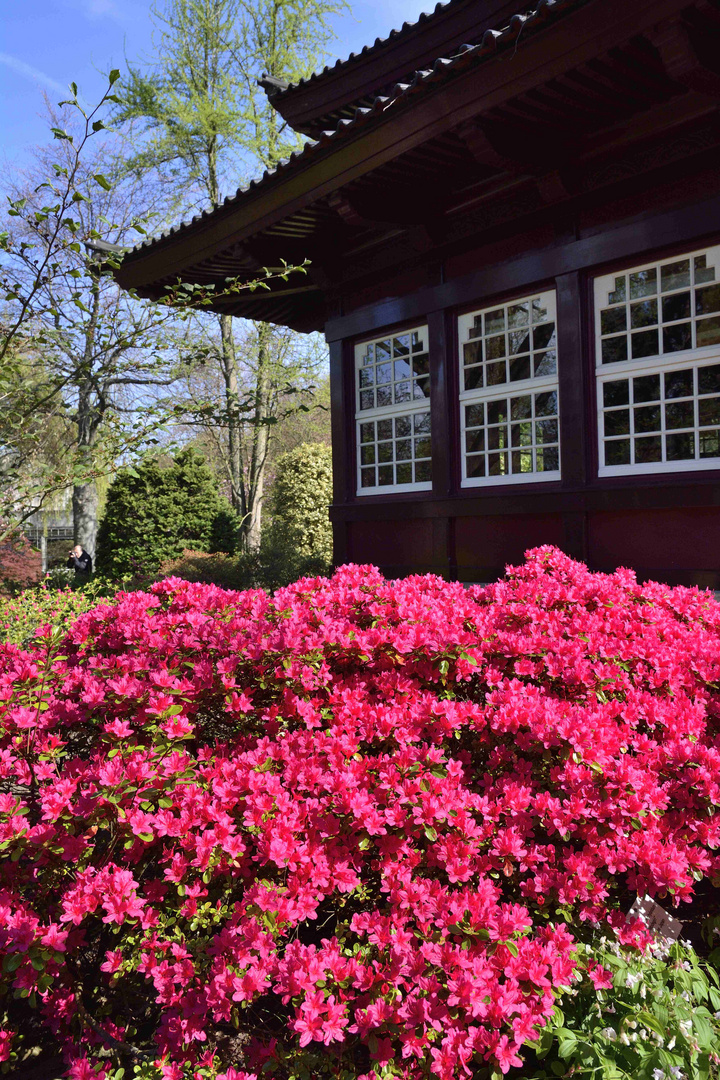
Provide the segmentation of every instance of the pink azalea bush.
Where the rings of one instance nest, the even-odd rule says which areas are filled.
[[[65,635],[45,629],[33,647],[1,646],[0,945],[5,1007],[0,1059],[21,1052],[31,1007],[77,1080],[111,1077],[119,1064],[165,1080],[189,1078],[436,1076],[442,1080],[520,1069],[528,1045],[536,1046],[564,994],[603,1000],[613,978],[587,945],[599,933],[641,950],[650,935],[624,916],[637,892],[689,907],[700,879],[720,880],[720,605],[696,590],[637,584],[631,571],[594,575],[553,548],[540,548],[495,586],[467,589],[430,576],[389,583],[372,567],[345,566],[330,579],[305,579],[271,596],[170,579],[83,613]]]

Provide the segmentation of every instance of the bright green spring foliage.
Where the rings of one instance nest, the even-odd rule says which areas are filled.
[[[279,457],[270,508],[271,519],[263,537],[263,548],[267,555],[289,562],[311,560],[329,567],[332,557],[332,530],[329,518],[329,508],[332,498],[332,460],[330,447],[324,444],[303,444]]]
[[[38,628],[46,625],[66,629],[81,614],[97,605],[100,599],[107,595],[113,595],[116,590],[106,582],[92,581],[76,589],[69,585],[61,589],[45,582],[33,588],[29,588],[14,596],[0,596],[0,641],[18,645],[26,645],[32,641]]]
[[[186,548],[202,551],[232,550],[235,531],[235,518],[226,500],[219,494],[216,481],[201,455],[187,447],[169,461],[158,458],[147,458],[138,468],[121,470],[109,488],[104,516],[99,527],[97,569],[106,576],[120,579],[130,576],[156,573],[163,561],[176,557]]]
[[[602,936],[596,943],[578,945],[578,956],[595,974],[595,988],[588,979],[565,990],[547,1027],[541,1032],[523,1071],[524,1080],[550,1080],[571,1075],[576,1080],[711,1080],[719,1076],[720,1050],[720,989],[717,966],[720,950],[715,949],[710,958],[715,964],[700,959],[688,941],[668,943],[659,939],[643,953]]]

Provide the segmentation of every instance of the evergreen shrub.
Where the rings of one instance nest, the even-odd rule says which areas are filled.
[[[186,547],[201,551],[233,551],[236,540],[236,520],[229,503],[219,494],[216,480],[201,455],[192,448],[185,448],[170,460],[150,456],[135,468],[120,470],[109,487],[104,514],[99,527],[97,568],[100,573],[117,580],[129,577],[156,573],[163,561],[178,557]]]
[[[552,548],[539,548],[495,586],[467,589],[431,576],[388,582],[373,567],[344,566],[330,579],[305,579],[271,596],[169,579],[83,613],[66,634],[48,632],[28,649],[0,646],[0,1058],[14,1067],[38,1045],[36,1020],[46,1026],[45,1044],[63,1052],[71,1080],[208,1080],[407,1078],[561,1077],[707,1080],[716,1076],[719,1049],[717,955],[699,933],[720,874],[720,603],[696,590],[637,583],[631,571],[595,575]],[[685,922],[684,943],[664,945],[627,914],[636,894],[653,896]]]
[[[285,584],[303,574],[329,572],[332,560],[332,529],[329,517],[329,507],[332,500],[332,459],[330,446],[320,443],[303,444],[280,456],[268,508],[270,521],[262,533],[261,558],[268,585]]]

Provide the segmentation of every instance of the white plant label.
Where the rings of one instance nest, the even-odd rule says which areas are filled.
[[[641,918],[650,931],[663,938],[672,941],[677,939],[682,929],[683,924],[667,912],[648,895],[642,898],[638,896],[628,913],[629,917]]]

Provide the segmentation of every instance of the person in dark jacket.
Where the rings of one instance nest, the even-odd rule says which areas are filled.
[[[84,579],[89,578],[92,572],[92,558],[89,553],[84,550],[81,545],[77,545],[70,551],[67,567],[74,570],[76,579]]]

